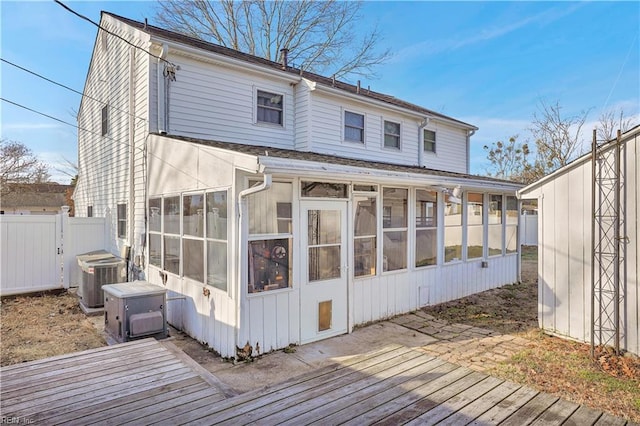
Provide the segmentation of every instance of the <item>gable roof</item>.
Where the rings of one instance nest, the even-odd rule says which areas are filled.
[[[376,92],[330,78],[289,66],[284,70],[281,63],[245,53],[226,47],[151,25],[143,23],[108,12],[104,11],[102,13],[152,36],[172,41],[249,63],[292,75],[300,76],[321,85],[338,89],[347,93],[382,102],[427,116],[455,123],[470,130],[477,130],[477,127],[467,123],[445,115],[382,93]]]
[[[262,159],[273,158],[288,160],[295,160],[350,167],[362,169],[377,170],[410,175],[421,175],[427,177],[436,177],[446,179],[454,179],[460,183],[468,182],[472,187],[484,183],[491,185],[499,185],[514,190],[522,187],[523,185],[515,182],[489,177],[431,169],[418,166],[411,166],[374,161],[355,159],[333,155],[271,147],[267,146],[251,145],[193,138],[189,137],[154,133],[156,136],[232,151],[239,153],[253,155]]]

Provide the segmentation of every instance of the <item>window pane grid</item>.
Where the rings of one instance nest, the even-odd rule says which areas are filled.
[[[408,202],[408,189],[398,188],[383,188],[383,271],[393,271],[407,268],[407,238],[408,216],[407,212]]]
[[[400,124],[398,123],[388,121],[384,121],[384,146],[390,148],[400,148]]]
[[[437,192],[418,189],[416,191],[416,244],[415,253],[416,257],[415,262],[416,267],[435,265],[437,261]]]
[[[364,142],[364,115],[345,111],[345,140],[360,142]]]
[[[427,152],[431,152],[435,153],[436,151],[436,132],[434,131],[428,130],[424,130],[423,134],[424,146],[424,151]]]
[[[281,95],[261,91],[257,91],[257,121],[262,122],[282,125],[283,121],[282,117],[283,115],[283,96]]]

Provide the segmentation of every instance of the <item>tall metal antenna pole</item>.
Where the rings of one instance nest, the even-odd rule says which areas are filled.
[[[615,353],[620,355],[620,247],[621,243],[620,232],[620,197],[621,187],[620,183],[621,163],[621,130],[618,128],[615,152],[615,178],[614,202],[615,210],[614,233],[614,251],[615,255],[614,272],[614,328],[615,331],[614,340]]]
[[[595,275],[596,261],[595,239],[596,219],[596,152],[597,148],[596,129],[593,129],[592,144],[592,206],[591,210],[592,214],[591,239],[591,251],[592,255],[591,268],[591,335],[591,358],[595,357],[595,320],[596,322],[595,311],[596,285]]]

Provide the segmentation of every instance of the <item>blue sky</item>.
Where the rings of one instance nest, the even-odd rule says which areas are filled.
[[[395,55],[389,62],[376,68],[377,79],[362,79],[362,85],[468,122],[481,128],[472,139],[471,173],[483,174],[488,166],[482,146],[518,134],[523,142],[529,137],[527,129],[539,102],[560,103],[568,116],[589,110],[585,141],[603,110],[620,108],[640,122],[640,2],[365,2],[358,28],[367,28],[377,23],[383,35],[382,45],[394,49]],[[97,28],[74,16],[52,1],[2,1],[0,5],[1,57],[79,91],[83,88]],[[43,160],[51,164],[53,179],[66,184],[70,178],[56,169],[65,170],[63,158],[76,163],[76,132],[74,128],[3,102],[0,106],[0,132],[2,137],[23,142]],[[0,63],[2,97],[73,124],[80,101],[79,95],[30,75],[4,63]],[[99,20],[101,9],[142,21],[146,16],[153,25],[155,2],[96,1],[80,2],[73,1],[64,3],[95,21]]]

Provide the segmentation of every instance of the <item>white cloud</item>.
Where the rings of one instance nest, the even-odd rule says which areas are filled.
[[[19,131],[26,130],[32,130],[51,129],[62,128],[62,124],[48,123],[29,123],[23,122],[21,123],[16,123],[2,124],[2,129],[5,130]]]
[[[542,25],[546,25],[574,12],[582,6],[582,4],[575,4],[565,9],[553,8],[544,11],[536,15],[530,16],[510,24],[506,24],[499,23],[488,26],[478,32],[460,37],[436,40],[428,40],[422,41],[399,50],[390,61],[395,63],[413,59],[419,57],[425,57],[434,55],[443,52],[451,51],[482,42],[502,37],[528,25],[535,23]]]

